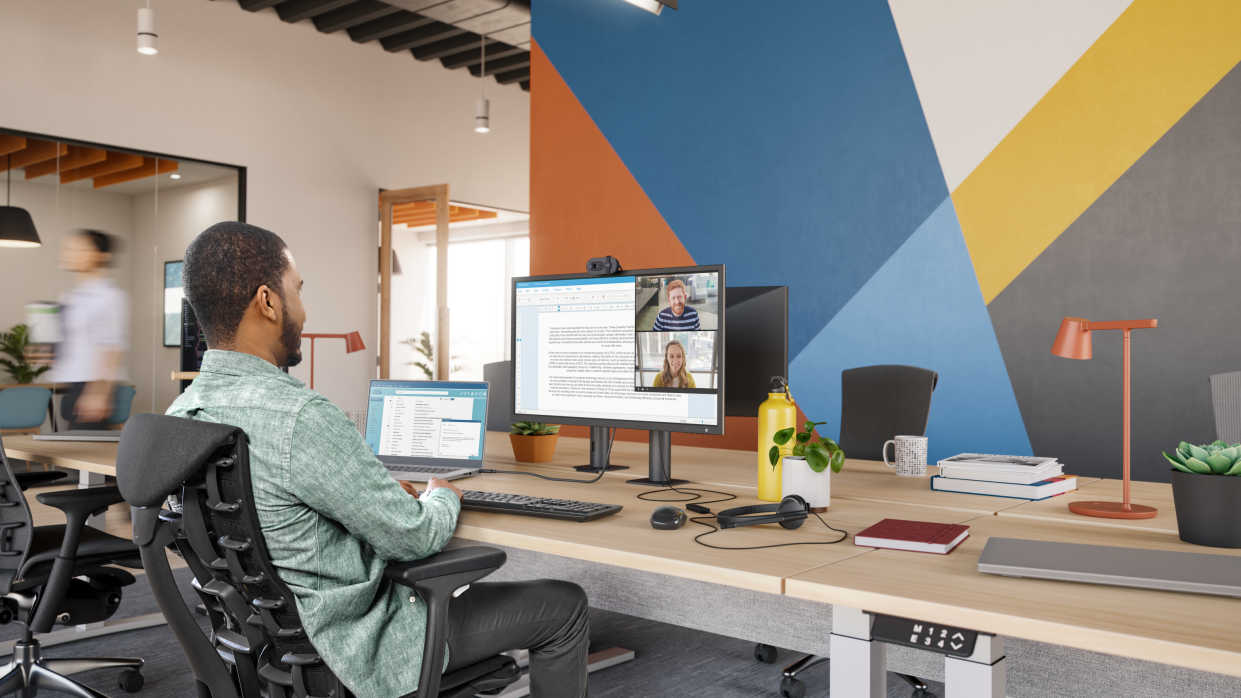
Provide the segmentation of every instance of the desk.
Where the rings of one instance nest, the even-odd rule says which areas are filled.
[[[1152,506],[1158,509],[1156,517],[1149,519],[1111,519],[1078,515],[1068,511],[1067,503],[1086,500],[1119,501],[1123,499],[1121,480],[1097,480],[1078,485],[1079,489],[1061,496],[1035,502],[1029,502],[999,512],[1001,516],[1010,516],[1043,520],[1066,521],[1084,525],[1143,531],[1159,531],[1176,537],[1178,530],[1177,519],[1170,485],[1166,484],[1134,481],[1130,482],[1132,503]],[[1189,546],[1194,549],[1207,550],[1196,546]]]

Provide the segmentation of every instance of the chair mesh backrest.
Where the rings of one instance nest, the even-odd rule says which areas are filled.
[[[21,489],[18,485],[4,450],[2,437],[0,437],[0,516],[0,596],[8,594],[15,577],[25,564],[32,534],[32,522],[29,508]]]
[[[303,630],[293,595],[277,575],[269,557],[254,508],[246,437],[241,431],[235,443],[221,447],[204,464],[198,475],[185,483],[182,490],[182,536],[175,544],[195,574],[194,586],[207,607],[217,651],[235,668],[235,675],[243,698],[303,698],[307,696],[345,698],[350,694],[325,665]]]
[[[1210,376],[1210,381],[1217,434],[1217,438],[1231,444],[1241,442],[1241,371]]]
[[[47,417],[48,405],[53,393],[47,388],[31,386],[27,387],[22,386],[0,390],[0,429],[28,429],[41,426]]]
[[[881,461],[883,444],[897,435],[925,436],[932,396],[937,382],[937,373],[923,368],[899,365],[877,365],[846,370],[842,372],[842,402],[841,425],[839,444],[850,458]]]

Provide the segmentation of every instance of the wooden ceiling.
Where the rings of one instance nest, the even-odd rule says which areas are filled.
[[[24,168],[26,181],[59,173],[59,184],[66,184],[91,178],[95,189],[171,172],[178,170],[178,162],[98,149],[8,135],[0,135],[0,169]]]
[[[393,205],[393,225],[406,225],[410,227],[416,227],[436,224],[436,201],[423,201]],[[449,223],[497,218],[497,212],[463,206],[449,205]]]

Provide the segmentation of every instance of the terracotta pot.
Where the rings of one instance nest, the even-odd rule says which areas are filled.
[[[802,457],[784,456],[781,475],[782,481],[782,496],[786,497],[792,494],[800,495],[810,505],[812,513],[824,513],[830,505],[830,479],[832,472],[830,467],[819,474],[812,470]]]
[[[559,434],[535,435],[510,434],[515,460],[522,462],[544,462],[552,460]]]

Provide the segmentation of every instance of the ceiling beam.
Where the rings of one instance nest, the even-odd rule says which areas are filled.
[[[110,174],[94,177],[93,188],[97,189],[112,185],[131,181],[169,172],[175,172],[178,168],[178,162],[164,159],[158,159],[151,157],[143,157],[141,166]]]
[[[411,12],[401,10],[396,13],[355,26],[348,29],[348,34],[353,41],[359,43],[365,43],[394,35],[407,30],[430,24],[433,20]]]
[[[399,9],[378,0],[362,0],[335,10],[314,17],[313,22],[317,30],[323,33],[332,33],[349,28],[396,13]]]
[[[256,12],[277,5],[286,0],[239,0],[239,4],[242,9],[252,12]]]
[[[6,165],[13,168],[22,167],[65,156],[68,152],[68,145],[56,142],[27,139],[26,146],[23,150],[12,153],[11,165],[6,159]]]
[[[440,58],[455,53],[468,46],[481,44],[483,39],[479,35],[461,30],[456,30],[459,32],[436,41],[427,43],[411,49],[415,58],[421,61],[427,61]]]
[[[22,150],[26,147],[26,140],[24,137],[7,135],[0,135],[0,156],[2,156]]]
[[[287,0],[276,7],[276,11],[283,22],[294,23],[334,10],[341,8],[355,1],[353,0]]]
[[[520,82],[524,80],[528,80],[530,76],[530,69],[526,67],[507,72],[499,73],[494,76],[498,83],[505,85]]]
[[[25,168],[25,179],[29,180],[48,175],[102,162],[107,158],[107,150],[74,146],[69,146],[67,154],[59,159],[49,159],[42,162],[30,165]]]
[[[530,64],[530,55],[527,51],[523,53],[493,60],[489,55],[486,61],[486,76],[519,68],[528,67]],[[469,72],[476,77],[480,76],[482,65],[481,63],[469,67]]]
[[[62,185],[85,179],[106,175],[142,166],[143,162],[143,156],[108,152],[105,161],[71,170],[62,172],[59,179]]]
[[[440,58],[443,67],[450,69],[455,69],[480,64],[480,51],[478,47],[473,47],[466,50]],[[526,49],[521,49],[498,42],[487,46],[486,58],[489,63],[493,60],[519,53],[525,53]]]
[[[385,51],[397,52],[440,41],[450,37],[460,36],[467,33],[463,30],[437,21],[431,21],[427,25],[380,40]]]

